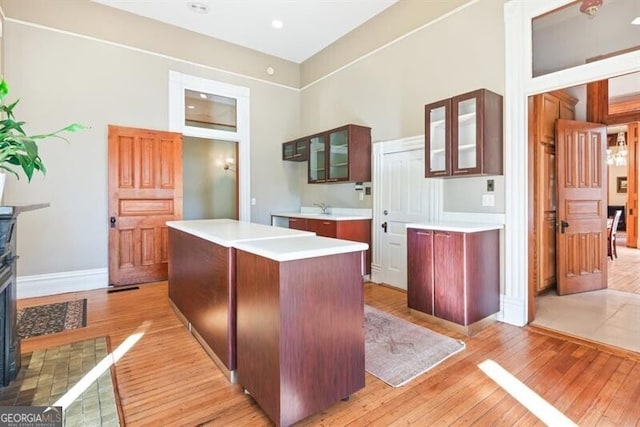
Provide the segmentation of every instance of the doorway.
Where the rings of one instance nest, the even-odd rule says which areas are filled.
[[[187,136],[183,138],[183,216],[185,220],[204,219],[217,219],[221,218],[238,219],[238,168],[237,143],[232,141],[214,140]]]
[[[251,221],[250,174],[250,92],[248,88],[233,85],[171,71],[169,71],[169,126],[172,131],[182,133],[185,138],[191,137],[204,140],[224,142],[235,144],[236,152],[234,164],[224,161],[221,170],[225,170],[223,176],[228,182],[235,173],[236,211],[236,218],[242,221]],[[198,215],[205,215],[201,211]]]
[[[530,293],[535,296],[535,318],[531,324],[535,326],[556,331],[590,341],[603,343],[636,352],[640,352],[640,337],[637,330],[637,317],[640,313],[640,255],[640,249],[628,248],[626,240],[618,240],[618,257],[608,257],[606,266],[608,289],[569,296],[558,296],[553,286],[540,289],[541,280],[536,283],[535,274],[530,275]],[[621,208],[625,211],[637,212],[638,206],[637,198],[626,192],[628,188],[619,186],[619,175],[634,180],[638,174],[637,165],[637,154],[635,146],[628,150],[626,146],[635,144],[636,131],[634,123],[629,133],[626,125],[607,126],[610,151],[602,166],[605,170],[607,193],[606,204],[611,208]],[[534,96],[539,100],[543,98],[556,98],[562,94],[575,96],[575,109],[578,119],[585,120],[586,111],[591,110],[592,106],[587,106],[586,87],[582,85],[564,90]],[[550,258],[549,251],[533,252],[539,255],[537,259],[532,259],[531,252],[529,259],[535,270],[538,260],[548,261],[555,257],[555,249]],[[548,209],[537,209],[533,208],[534,223],[543,224]],[[535,188],[536,179],[540,179],[539,174],[530,175],[530,185]],[[628,89],[634,93],[640,93],[640,86]],[[622,160],[614,156],[623,154],[630,158]],[[555,265],[542,271],[555,271]],[[619,151],[615,149],[618,144],[625,145]],[[536,156],[531,149],[534,160],[534,171]],[[536,122],[530,116],[530,124]],[[608,215],[606,208],[602,214]],[[536,113],[535,107],[529,110]],[[636,103],[640,108],[640,99]],[[533,194],[540,193],[534,189]],[[640,75],[636,82],[640,83]],[[625,130],[624,136],[619,134]],[[630,242],[633,247],[638,245]],[[626,230],[622,230],[623,237]]]
[[[534,2],[509,1],[504,4],[505,26],[505,63],[510,65],[505,75],[505,220],[505,284],[502,301],[502,321],[522,327],[529,322],[530,306],[534,298],[529,294],[528,277],[528,255],[531,249],[531,243],[526,237],[530,219],[528,207],[530,191],[527,175],[530,167],[527,149],[527,96],[608,78],[613,76],[640,71],[640,51],[627,52],[595,62],[572,64],[562,71],[552,71],[547,74],[534,76],[532,65],[533,52],[532,33],[532,22],[535,18],[548,13],[562,6],[572,4],[572,0],[541,0]]]

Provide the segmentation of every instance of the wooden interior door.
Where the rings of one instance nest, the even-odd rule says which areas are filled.
[[[182,219],[182,135],[178,133],[122,127],[110,125],[108,147],[109,203],[109,283],[115,286],[167,280],[168,246],[168,230],[165,221]]]
[[[558,226],[556,231],[557,253],[557,292],[561,295],[607,288],[607,275],[606,246],[607,242],[606,219],[607,194],[606,189],[606,126],[599,124],[560,119],[556,123],[556,144],[557,210]]]
[[[638,176],[640,165],[639,159],[640,155],[639,147],[640,133],[640,122],[628,123],[627,139],[628,151],[628,176],[626,226],[626,243],[627,247],[638,248]]]

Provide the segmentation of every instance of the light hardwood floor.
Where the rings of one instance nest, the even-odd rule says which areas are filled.
[[[465,341],[467,349],[403,387],[392,388],[371,375],[366,374],[366,387],[353,395],[349,402],[338,402],[327,410],[301,421],[300,426],[365,426],[412,425],[427,426],[442,425],[517,426],[544,425],[539,420],[485,375],[477,366],[484,360],[494,360],[580,426],[610,425],[637,426],[640,422],[640,356],[632,354],[613,354],[605,350],[501,323],[495,323],[471,338],[463,337],[434,326],[429,327]],[[263,426],[272,425],[250,396],[243,394],[240,385],[230,385],[174,314],[168,304],[166,283],[142,285],[138,290],[110,293],[103,290],[20,300],[19,307],[88,297],[88,324],[85,328],[22,341],[22,352],[108,334],[114,349],[141,326],[146,325],[144,337],[116,363],[117,385],[127,426],[158,425]],[[406,306],[406,295],[400,291],[377,285],[365,284],[365,303],[424,326],[428,324],[409,315]]]

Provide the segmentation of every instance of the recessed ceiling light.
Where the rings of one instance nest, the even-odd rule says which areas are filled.
[[[635,18],[631,21],[632,26],[633,25],[640,25],[640,16],[639,16]]]
[[[271,24],[273,28],[278,29],[282,29],[283,27],[283,23],[281,20],[275,19],[274,19]]]
[[[203,99],[207,99],[207,95],[203,93],[200,93],[200,98]]]
[[[203,14],[205,14],[209,12],[209,7],[207,4],[199,2],[189,2],[188,4],[187,2],[187,7],[192,11],[196,13]]]
[[[274,75],[275,73],[275,69],[273,67],[269,66],[266,69],[267,74],[270,75]]]

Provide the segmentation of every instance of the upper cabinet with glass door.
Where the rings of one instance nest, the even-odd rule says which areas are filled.
[[[449,148],[451,139],[450,122],[451,99],[446,99],[425,106],[425,136],[426,146],[428,147],[425,158],[425,177],[431,177],[446,176],[450,175],[450,150]]]
[[[371,128],[350,124],[318,134],[309,138],[310,143],[309,158],[309,168],[308,183],[355,182],[366,182],[371,181]]]
[[[319,134],[309,138],[309,157],[308,172],[309,182],[325,182],[327,177],[326,160],[326,134]]]
[[[309,140],[306,138],[297,140],[283,143],[282,150],[282,159],[290,161],[308,161],[308,154]]]
[[[425,177],[446,177],[484,175],[499,175],[503,173],[503,137],[502,96],[485,89],[481,89],[427,105],[425,109],[425,146],[426,152]]]

